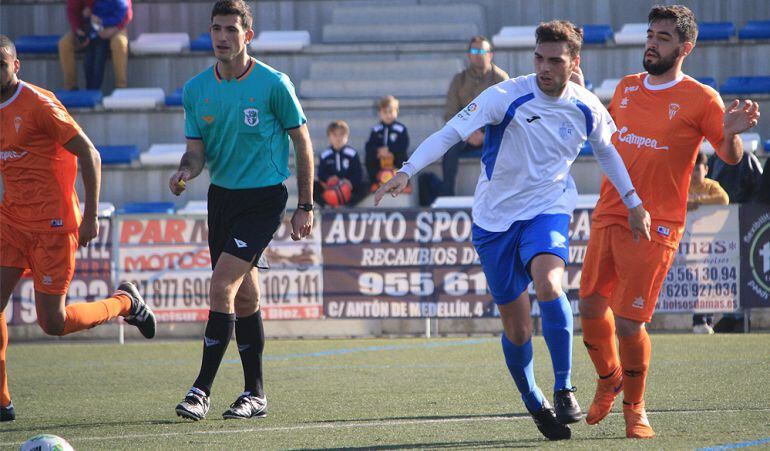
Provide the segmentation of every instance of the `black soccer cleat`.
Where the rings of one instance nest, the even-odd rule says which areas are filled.
[[[126,294],[131,300],[131,312],[123,319],[127,323],[136,326],[144,337],[149,339],[154,337],[156,332],[156,318],[150,307],[146,304],[135,285],[129,282],[125,282],[120,284],[117,290],[113,295],[120,294]]]
[[[583,413],[574,395],[577,388],[573,387],[570,389],[565,389],[554,392],[554,408],[556,417],[559,422],[563,424],[571,424],[581,421],[583,417]]]
[[[5,407],[0,407],[0,422],[15,421],[16,417],[15,411],[12,403]]]
[[[543,399],[543,405],[539,411],[535,412],[529,411],[539,431],[549,440],[565,440],[571,438],[571,431],[569,427],[559,422],[557,419],[553,409],[550,405],[547,400]]]
[[[178,416],[195,421],[198,421],[204,419],[210,407],[210,401],[209,396],[205,395],[202,391],[192,388],[181,402],[177,405],[175,410]]]
[[[235,402],[231,404],[230,408],[222,414],[223,418],[228,419],[238,419],[259,418],[267,416],[267,402],[266,397],[259,398],[261,397],[252,396],[245,392],[244,394],[240,395]]]

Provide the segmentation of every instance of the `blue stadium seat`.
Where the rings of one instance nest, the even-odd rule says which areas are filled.
[[[765,141],[764,145],[764,149],[765,153],[770,154],[770,139],[769,139]]]
[[[136,145],[100,145],[96,147],[100,154],[102,164],[106,165],[119,164],[130,164],[133,162],[138,160],[140,152]]]
[[[590,91],[593,91],[594,86],[590,80],[584,79],[585,88]]]
[[[770,21],[749,21],[744,27],[740,29],[738,33],[739,39],[770,39]]]
[[[58,42],[61,36],[57,35],[24,35],[16,38],[14,42],[18,53],[54,54],[58,54]]]
[[[587,141],[586,141],[581,148],[580,153],[579,151],[579,156],[593,156],[593,150],[589,142]]]
[[[770,76],[746,76],[744,77],[730,77],[724,82],[720,88],[720,93],[725,94],[759,94],[770,93]]]
[[[613,31],[611,25],[605,24],[591,24],[583,26],[584,36],[584,43],[591,44],[606,44],[613,36]]]
[[[718,89],[716,79],[713,77],[696,77],[697,81],[714,89]]]
[[[151,213],[162,214],[171,214],[175,213],[175,208],[174,203],[170,202],[130,202],[123,205],[125,206],[117,212],[124,214]]]
[[[190,51],[212,51],[213,49],[212,41],[209,33],[205,32],[207,33],[202,33],[195,39],[190,42]]]
[[[63,90],[58,90],[53,93],[66,108],[92,108],[102,102],[102,92],[99,90],[79,90],[75,91]]]
[[[705,22],[701,23],[698,23],[698,41],[711,41],[728,40],[735,35],[735,26],[730,22]]]
[[[183,88],[177,88],[174,92],[169,95],[165,96],[165,104],[168,106],[182,106],[182,98]]]

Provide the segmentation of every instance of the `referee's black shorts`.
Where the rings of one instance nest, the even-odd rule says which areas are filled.
[[[208,193],[208,240],[213,269],[223,251],[261,268],[266,268],[266,262],[260,262],[260,257],[281,224],[288,198],[288,193],[285,185],[281,184],[260,188],[231,190],[211,184]]]

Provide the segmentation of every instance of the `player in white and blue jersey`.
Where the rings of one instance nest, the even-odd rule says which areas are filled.
[[[375,204],[388,192],[395,196],[405,188],[409,178],[445,153],[449,148],[481,127],[487,127],[481,160],[481,171],[475,191],[473,210],[473,240],[493,298],[499,309],[503,324],[502,348],[507,365],[526,407],[543,435],[552,440],[569,439],[572,433],[567,425],[578,421],[584,416],[575,398],[571,379],[573,318],[570,305],[561,287],[565,264],[568,258],[568,227],[578,194],[568,172],[583,143],[589,141],[603,170],[620,194],[629,210],[629,223],[635,237],[644,236],[649,239],[649,217],[635,191],[621,159],[610,140],[615,129],[614,122],[597,97],[577,83],[569,81],[571,76],[582,77],[579,67],[583,31],[567,21],[553,21],[537,27],[534,57],[536,73],[505,81],[487,89],[438,131],[424,141],[395,176],[375,194]],[[554,411],[536,384],[533,371],[532,324],[527,285],[533,283],[542,314],[543,335],[549,349],[554,370]]]

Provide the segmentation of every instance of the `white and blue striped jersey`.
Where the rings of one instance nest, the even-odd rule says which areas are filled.
[[[595,95],[571,81],[559,98],[547,96],[537,86],[535,73],[504,81],[487,89],[447,123],[465,140],[475,130],[487,126],[481,160],[481,171],[474,194],[473,221],[487,231],[500,232],[507,230],[515,221],[528,220],[540,214],[572,213],[578,197],[569,175],[571,164],[575,161],[584,142],[588,140],[595,149],[611,147],[611,137],[615,130],[615,125],[608,112]]]

